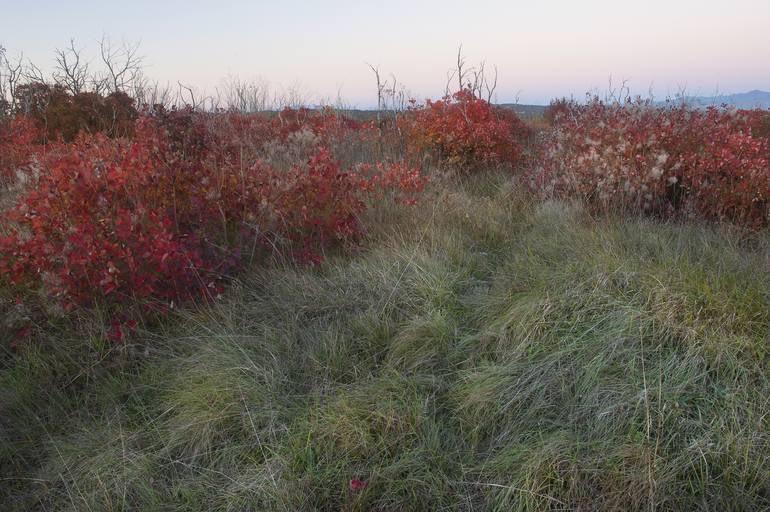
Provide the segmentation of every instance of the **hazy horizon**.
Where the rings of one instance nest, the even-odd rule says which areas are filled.
[[[644,5],[621,6],[609,1],[572,2],[554,1],[518,5],[496,1],[478,2],[472,6],[458,2],[406,2],[399,0],[384,4],[340,0],[317,3],[295,1],[275,2],[177,2],[152,3],[145,0],[116,4],[77,0],[63,5],[49,0],[0,7],[0,42],[12,58],[21,53],[46,72],[52,70],[54,48],[68,46],[70,38],[96,66],[98,43],[103,34],[115,40],[140,41],[147,76],[162,83],[180,81],[211,93],[226,76],[263,79],[276,87],[298,86],[309,101],[344,99],[351,107],[368,108],[376,104],[376,86],[367,62],[379,66],[385,76],[395,75],[417,99],[441,96],[460,43],[469,66],[483,60],[500,70],[496,101],[545,104],[553,97],[570,96],[581,97],[588,91],[604,92],[611,75],[616,84],[628,79],[632,93],[647,96],[650,89],[659,100],[685,89],[688,94],[705,96],[770,89],[770,47],[765,28],[770,25],[770,1],[737,0],[728,7],[714,1],[649,2]]]

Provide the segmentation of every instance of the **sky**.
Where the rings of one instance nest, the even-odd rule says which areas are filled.
[[[770,90],[770,0],[647,0],[642,2],[593,0],[487,1],[369,0],[277,1],[133,0],[129,1],[53,0],[0,0],[0,43],[12,57],[22,53],[45,71],[53,67],[53,49],[66,46],[71,38],[95,62],[100,38],[105,35],[116,41],[140,42],[147,75],[162,83],[179,81],[212,92],[227,75],[266,80],[275,88],[296,87],[312,102],[343,97],[348,105],[364,108],[376,105],[376,86],[367,62],[379,67],[384,75],[394,75],[419,100],[443,95],[448,70],[453,67],[459,43],[469,65],[483,60],[498,69],[497,101],[546,104],[551,98],[565,96],[583,97],[586,92],[606,92],[610,76],[615,84],[627,79],[633,93],[647,95],[650,89],[658,100],[683,90],[692,95],[741,92],[754,89]]]

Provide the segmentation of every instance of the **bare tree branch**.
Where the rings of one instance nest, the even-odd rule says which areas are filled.
[[[381,120],[381,115],[383,99],[383,90],[387,84],[382,84],[380,75],[380,71],[379,66],[376,67],[371,64],[367,63],[367,64],[375,75],[377,88],[377,123],[379,127]]]
[[[70,46],[64,49],[55,49],[55,55],[56,67],[53,76],[54,83],[58,84],[66,89],[72,94],[78,94],[84,90],[89,77],[88,72],[88,63],[81,60],[81,50],[75,48],[74,39],[70,39]]]
[[[101,58],[107,69],[106,84],[110,92],[124,92],[131,87],[134,81],[138,78],[143,67],[143,57],[138,54],[140,43],[131,44],[124,42],[118,47],[114,47],[106,36],[103,36],[100,42],[100,52]]]
[[[40,83],[44,83],[46,82],[44,74],[40,68],[30,61],[28,61],[25,67],[22,68],[21,72],[21,76],[26,80],[30,82]]]
[[[491,104],[497,86],[498,76],[498,71],[497,66],[494,66],[494,78],[491,84],[485,79],[484,82],[487,94],[487,102]]]
[[[180,82],[178,82],[179,88],[179,99],[184,103],[190,106],[194,110],[199,106],[197,105],[194,92],[192,88],[183,84]],[[190,97],[190,102],[186,102],[184,99],[184,92],[187,91]]]
[[[462,54],[462,44],[459,44],[455,68],[447,73],[447,81],[445,89],[445,96],[450,96],[449,85],[453,78],[457,77],[458,90],[468,89],[476,98],[486,98],[486,102],[491,102],[494,96],[498,81],[498,69],[494,65],[494,74],[491,79],[487,74],[487,67],[485,61],[481,61],[477,67],[467,67],[466,60]]]
[[[17,102],[17,88],[24,75],[23,53],[13,62],[7,58],[7,53],[4,48],[2,53],[0,53],[0,69],[2,69],[2,75],[0,78],[2,96],[8,103],[11,110],[15,109]]]
[[[456,75],[458,80],[458,91],[460,91],[464,88],[464,84],[465,76],[466,71],[464,71],[465,60],[462,56],[462,44],[460,44],[458,48],[457,59],[456,63],[457,69]]]

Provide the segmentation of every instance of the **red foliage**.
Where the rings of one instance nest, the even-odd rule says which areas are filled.
[[[121,343],[130,333],[136,329],[137,323],[135,320],[122,317],[115,317],[110,323],[110,325],[107,331],[107,339],[113,343]]]
[[[111,137],[130,136],[133,130],[134,122],[138,115],[133,100],[124,92],[117,92],[104,96],[96,93],[86,92],[70,95],[62,86],[39,83],[22,84],[15,90],[15,96],[18,103],[17,113],[32,118],[40,132],[42,141],[61,139],[72,142],[81,131],[92,133],[102,133]]]
[[[352,478],[349,482],[349,487],[351,492],[357,492],[361,491],[367,487],[367,482],[362,480],[358,478]]]
[[[357,170],[344,171],[325,148],[303,165],[281,172],[260,161],[246,166],[236,141],[220,145],[226,135],[240,132],[247,138],[253,135],[252,127],[261,133],[262,127],[248,118],[228,125],[233,131],[208,132],[204,117],[191,111],[156,111],[152,117],[143,117],[136,123],[134,139],[111,139],[102,134],[81,134],[72,144],[54,143],[38,159],[38,170],[28,173],[29,182],[16,207],[5,215],[9,234],[0,239],[0,280],[24,289],[42,289],[58,298],[67,307],[100,303],[118,308],[130,298],[145,303],[173,301],[219,289],[217,276],[236,265],[240,254],[256,247],[280,248],[290,245],[295,258],[308,262],[320,261],[324,246],[354,238],[361,232],[357,216],[366,208],[366,199],[389,187],[414,196],[423,186],[419,171],[402,165],[376,166],[372,176],[363,177]],[[117,340],[120,329],[110,331]]]
[[[770,219],[770,139],[762,132],[767,113],[759,111],[740,111],[712,108],[705,111],[695,111],[684,108],[660,109],[641,103],[608,105],[595,101],[583,106],[571,105],[570,116],[557,117],[555,127],[544,149],[543,164],[531,174],[530,184],[539,192],[581,196],[596,208],[633,208],[657,214],[685,211],[707,219],[736,221],[756,227],[767,224]]]
[[[39,137],[39,133],[31,119],[18,116],[5,123],[0,123],[0,186],[7,185],[16,180],[17,171],[29,165],[38,149],[36,142]]]
[[[213,113],[200,121],[205,123],[205,143],[216,159],[220,161],[237,161],[246,166],[253,164],[259,157],[265,144],[276,136],[272,121],[267,115],[260,113],[243,114],[232,112]]]
[[[292,134],[304,131],[314,134],[322,147],[330,148],[352,134],[359,138],[367,132],[369,124],[356,122],[328,108],[318,110],[305,108],[295,109],[287,107],[277,114],[224,112],[201,114],[189,108],[169,111],[162,108],[156,108],[151,115],[168,134],[174,148],[186,155],[212,158],[221,163],[238,161],[244,167],[252,166],[262,155],[265,144],[276,141],[286,142]]]
[[[487,101],[477,98],[468,90],[461,90],[453,95],[437,101],[427,101],[425,106],[412,109],[412,115],[405,118],[402,124],[408,135],[409,149],[417,153],[428,151],[435,152],[440,159],[467,169],[472,169],[484,165],[516,165],[522,151],[520,138],[529,131],[513,112],[493,108]]]
[[[320,137],[322,141],[326,144],[348,132],[360,129],[364,125],[337,113],[333,109],[327,108],[319,110],[313,110],[305,108],[294,109],[287,107],[272,119],[272,128],[274,135],[284,140],[289,134],[303,130],[308,130]]]
[[[544,110],[543,117],[549,125],[553,126],[560,118],[569,115],[574,104],[569,100],[565,98],[553,99]]]
[[[198,283],[190,270],[202,267],[202,261],[193,241],[174,233],[174,224],[163,203],[153,199],[158,187],[159,154],[151,145],[114,140],[98,135],[93,137],[82,137],[72,146],[61,146],[48,152],[41,160],[39,174],[22,196],[16,208],[7,214],[14,232],[0,240],[0,277],[14,285],[35,288],[43,287],[49,293],[59,297],[64,305],[89,304],[99,298],[111,297],[123,300],[128,297],[172,299]]]
[[[276,171],[261,164],[251,169],[259,177],[263,186],[262,201],[270,205],[268,218],[271,222],[270,230],[287,238],[295,244],[295,254],[303,261],[314,262],[320,259],[319,249],[332,242],[344,240],[356,236],[360,228],[357,216],[365,209],[363,193],[354,173],[342,171],[326,149],[322,150],[310,160],[305,168],[295,167],[287,172]]]
[[[423,176],[420,169],[403,162],[389,163],[379,162],[375,165],[367,164],[358,164],[358,172],[362,177],[361,186],[377,197],[381,197],[388,193],[394,195],[396,202],[409,205],[414,205],[427,184],[427,178]]]
[[[202,158],[208,148],[207,143],[207,130],[203,115],[194,111],[191,107],[187,107],[179,109],[167,109],[162,106],[156,106],[148,116],[152,121],[152,127],[162,131],[162,138],[167,147],[165,152],[183,160],[192,160]]]

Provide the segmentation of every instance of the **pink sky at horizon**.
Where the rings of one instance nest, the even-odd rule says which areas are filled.
[[[276,88],[298,83],[311,101],[334,100],[339,92],[350,106],[369,107],[377,102],[374,78],[366,63],[378,64],[385,75],[394,74],[418,99],[440,96],[460,42],[469,65],[483,60],[499,69],[498,101],[543,104],[553,97],[573,95],[580,98],[588,91],[604,92],[610,75],[616,83],[628,78],[633,93],[646,95],[650,86],[659,100],[684,88],[690,94],[707,96],[758,89],[770,90],[770,0],[735,0],[730,2],[675,0],[628,4],[599,0],[580,2],[551,0],[533,3],[495,1],[455,2],[393,0],[387,4],[364,1],[338,0],[321,2],[299,1],[135,1],[129,4],[80,0],[65,3],[49,0],[10,4],[0,9],[0,42],[12,57],[21,51],[44,70],[52,67],[54,50],[74,38],[96,64],[97,41],[104,33],[115,39],[140,40],[149,76],[161,82],[183,82],[211,92],[228,75],[268,80]]]

